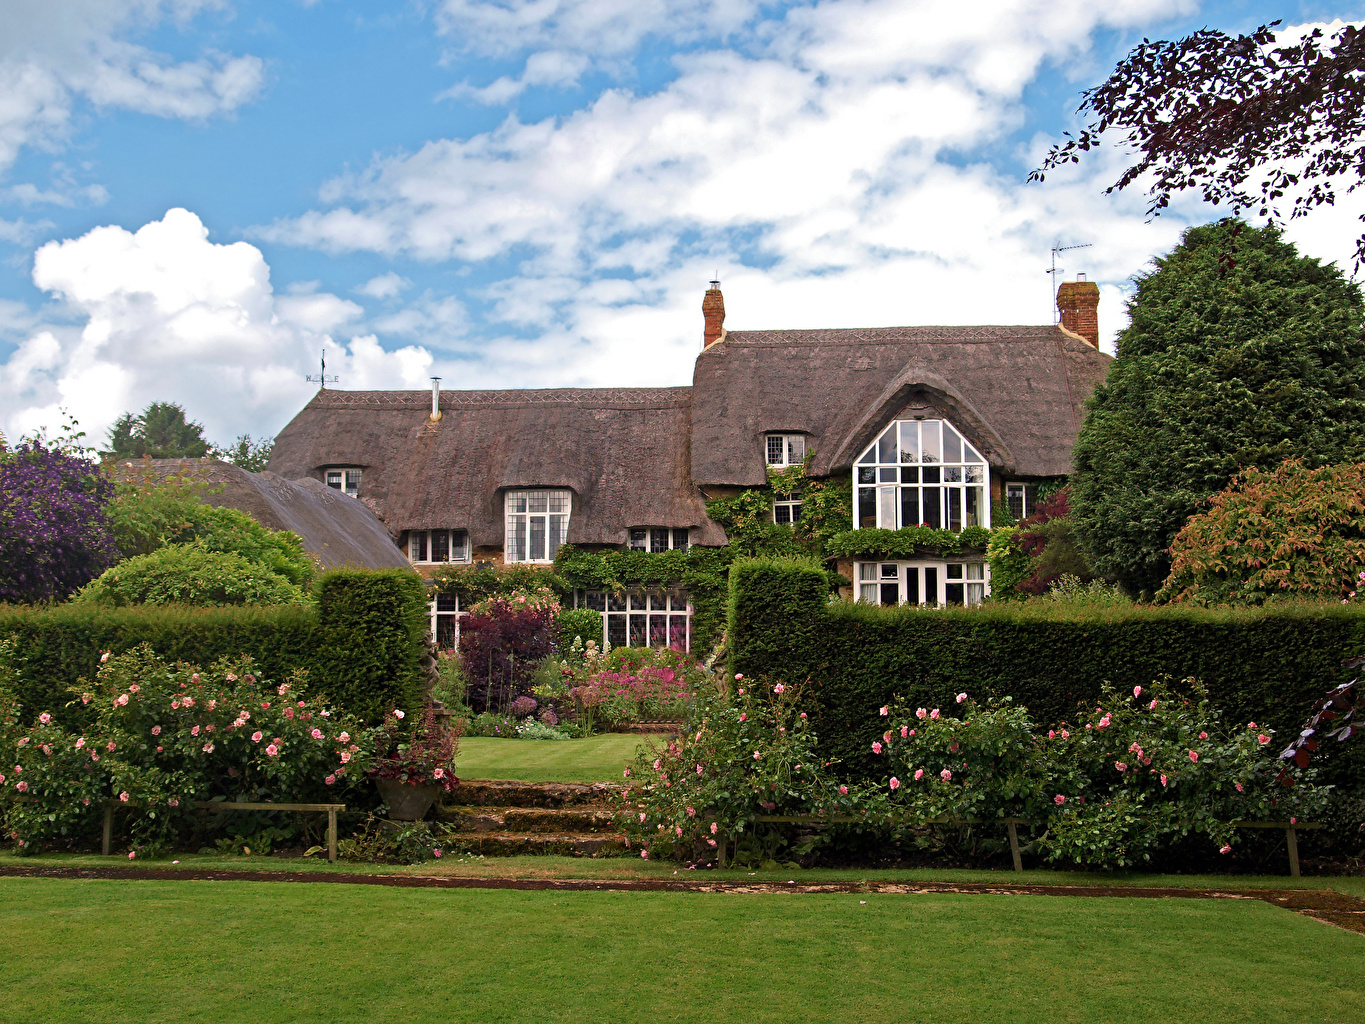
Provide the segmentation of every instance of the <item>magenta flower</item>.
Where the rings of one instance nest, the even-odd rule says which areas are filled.
[[[841,795],[848,795],[848,789],[847,785],[840,785],[838,790]]]
[[[901,784],[898,778],[892,776],[889,784],[892,791],[897,790]]]
[[[1057,733],[1053,730],[1049,730],[1048,735],[1048,739],[1054,739]]]
[[[871,745],[872,751],[876,754],[882,754],[882,743],[875,741]]]
[[[742,712],[739,721],[742,722],[746,721],[747,717],[747,713]]]
[[[1135,686],[1133,690],[1133,694],[1134,698],[1140,697],[1144,689],[1140,686]]]
[[[128,855],[128,859],[131,860],[135,859],[136,855],[134,851],[130,851]]]
[[[1066,801],[1066,797],[1061,794],[1056,794],[1054,797],[1054,803],[1058,806],[1062,806]]]

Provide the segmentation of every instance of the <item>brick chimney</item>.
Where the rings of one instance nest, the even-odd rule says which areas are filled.
[[[1098,348],[1099,335],[1097,313],[1100,294],[1097,283],[1086,281],[1084,274],[1080,274],[1075,282],[1062,282],[1058,288],[1056,300],[1061,316],[1061,326],[1085,339],[1093,347]]]
[[[713,280],[703,297],[702,309],[704,320],[703,349],[707,348],[719,340],[725,334],[723,326],[725,315],[724,303],[718,280]]]

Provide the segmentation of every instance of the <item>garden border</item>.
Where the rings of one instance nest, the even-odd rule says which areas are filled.
[[[328,861],[334,863],[337,859],[337,813],[346,811],[346,804],[295,804],[253,803],[218,801],[195,801],[190,805],[198,810],[230,811],[282,811],[308,813],[326,812],[328,816]],[[137,802],[108,800],[104,806],[101,854],[109,857],[112,840],[113,811],[118,807],[137,808]]]

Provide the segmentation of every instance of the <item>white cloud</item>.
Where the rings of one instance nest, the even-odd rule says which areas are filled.
[[[101,107],[116,107],[168,118],[201,119],[234,110],[256,96],[264,83],[264,63],[257,57],[207,52],[195,60],[179,61],[128,41],[127,37],[170,20],[185,25],[199,13],[221,7],[221,0],[8,0],[0,6],[0,172],[11,166],[23,146],[55,148],[67,138],[75,105],[82,101]]]
[[[363,284],[356,289],[358,293],[381,300],[398,297],[411,283],[396,273],[390,272],[373,278]]]
[[[248,243],[216,244],[195,214],[175,208],[133,233],[118,226],[97,227],[81,237],[44,245],[34,254],[34,283],[63,302],[78,324],[35,327],[0,367],[0,428],[10,437],[58,422],[60,406],[75,410],[91,437],[100,437],[118,415],[156,400],[177,401],[207,425],[209,436],[224,441],[240,433],[272,434],[303,405],[311,391],[303,376],[316,370],[319,350],[326,350],[329,374],[337,373],[347,388],[421,387],[432,357],[418,346],[385,353],[369,335],[338,342],[330,333],[362,316],[359,305],[322,291],[276,296],[262,252]]]

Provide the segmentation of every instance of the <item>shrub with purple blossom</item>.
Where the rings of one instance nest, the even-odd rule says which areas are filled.
[[[525,717],[535,712],[538,705],[537,701],[532,697],[523,695],[516,698],[511,704],[509,708],[509,713],[513,716],[519,718]]]
[[[79,456],[80,448],[48,443],[41,437],[23,439],[13,450],[0,443],[0,601],[33,602],[63,598],[93,579],[116,560],[106,509],[115,487],[94,464]]]

